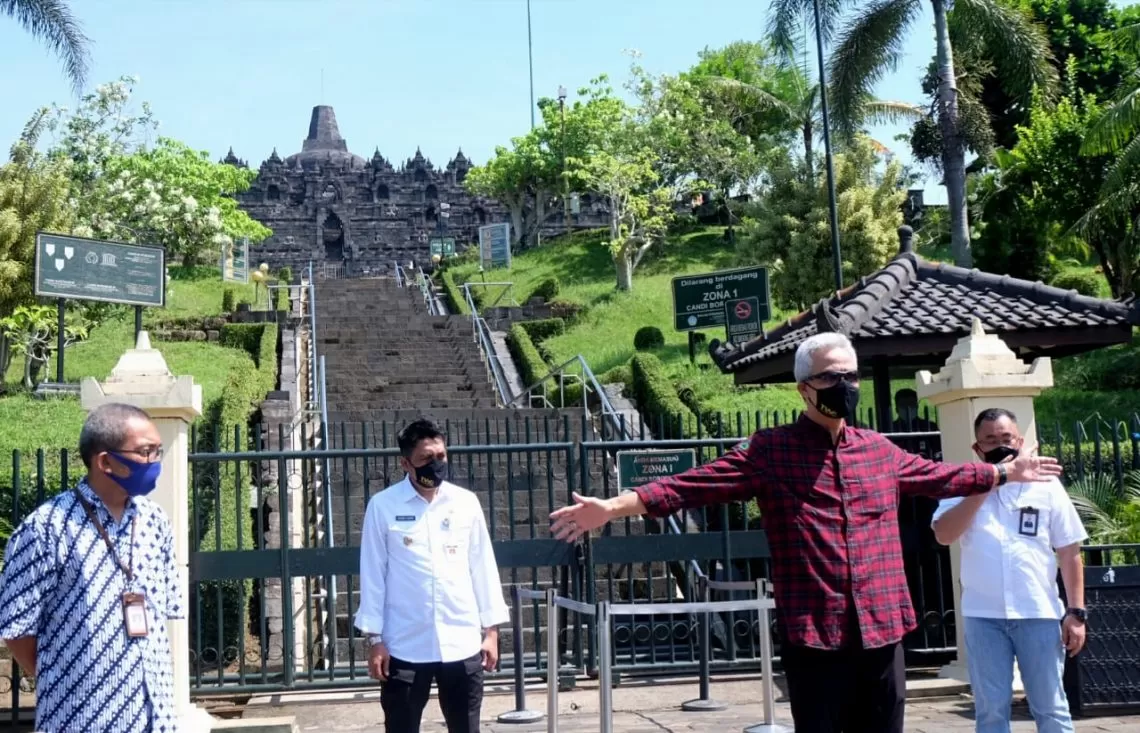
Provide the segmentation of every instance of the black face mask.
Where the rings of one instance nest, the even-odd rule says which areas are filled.
[[[816,408],[826,417],[833,419],[845,419],[854,415],[860,396],[860,390],[858,386],[845,381],[841,381],[834,386],[816,391]]]
[[[440,459],[435,459],[419,467],[412,467],[414,480],[421,487],[427,489],[436,489],[448,478],[449,472],[448,462]]]
[[[1019,449],[1011,446],[999,446],[987,451],[983,454],[984,460],[988,463],[993,464],[997,464],[1009,459],[1018,457],[1019,453]]]

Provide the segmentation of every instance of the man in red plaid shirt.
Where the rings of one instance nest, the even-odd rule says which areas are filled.
[[[743,444],[713,462],[608,499],[575,495],[573,505],[552,512],[552,533],[569,542],[615,518],[646,514],[661,518],[683,509],[756,499],[771,548],[775,599],[782,638],[782,657],[796,733],[902,733],[904,716],[905,674],[901,638],[917,626],[904,571],[897,516],[900,492],[942,498],[985,493],[1005,484],[1048,480],[1062,472],[1056,460],[1025,452],[1013,462],[956,464],[934,462],[903,451],[877,432],[846,425],[859,400],[858,366],[853,346],[843,334],[824,333],[806,339],[796,351],[794,373],[806,410],[795,424],[758,431]]]

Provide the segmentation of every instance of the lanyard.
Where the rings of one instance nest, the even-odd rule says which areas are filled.
[[[132,517],[131,524],[130,549],[127,563],[123,562],[103,525],[98,518],[94,509],[81,494],[79,490],[75,488],[75,495],[99,533],[112,557],[122,570],[126,576],[128,583],[133,582],[133,554],[135,543],[135,530],[137,522],[137,514]]]

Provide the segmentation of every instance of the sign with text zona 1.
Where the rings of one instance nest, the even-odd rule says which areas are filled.
[[[760,317],[760,303],[756,296],[725,301],[726,336],[729,342],[735,344],[743,344],[760,335],[762,330],[762,321]]]
[[[769,277],[767,267],[752,267],[704,274],[673,277],[672,284],[675,330],[680,331],[689,331],[716,327],[726,325],[725,302],[754,297],[758,304],[755,310],[761,323],[770,319]]]
[[[247,238],[243,238],[240,242],[231,242],[222,246],[221,268],[223,281],[248,284],[250,272],[249,261],[249,242]]]
[[[671,450],[619,451],[617,455],[618,485],[621,490],[630,489],[646,484],[654,480],[682,473],[696,466],[696,454],[694,449]]]
[[[486,225],[479,228],[479,237],[481,261],[484,269],[501,268],[509,268],[511,264],[510,237],[510,224],[505,222],[497,224]]]
[[[165,302],[166,269],[164,248],[135,245],[38,232],[36,236],[35,274],[34,291],[37,296],[144,306],[163,307]]]

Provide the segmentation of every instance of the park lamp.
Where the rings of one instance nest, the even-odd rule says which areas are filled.
[[[557,97],[560,103],[560,104],[564,102],[567,97],[567,91],[565,87],[561,85],[559,85],[557,93]]]

